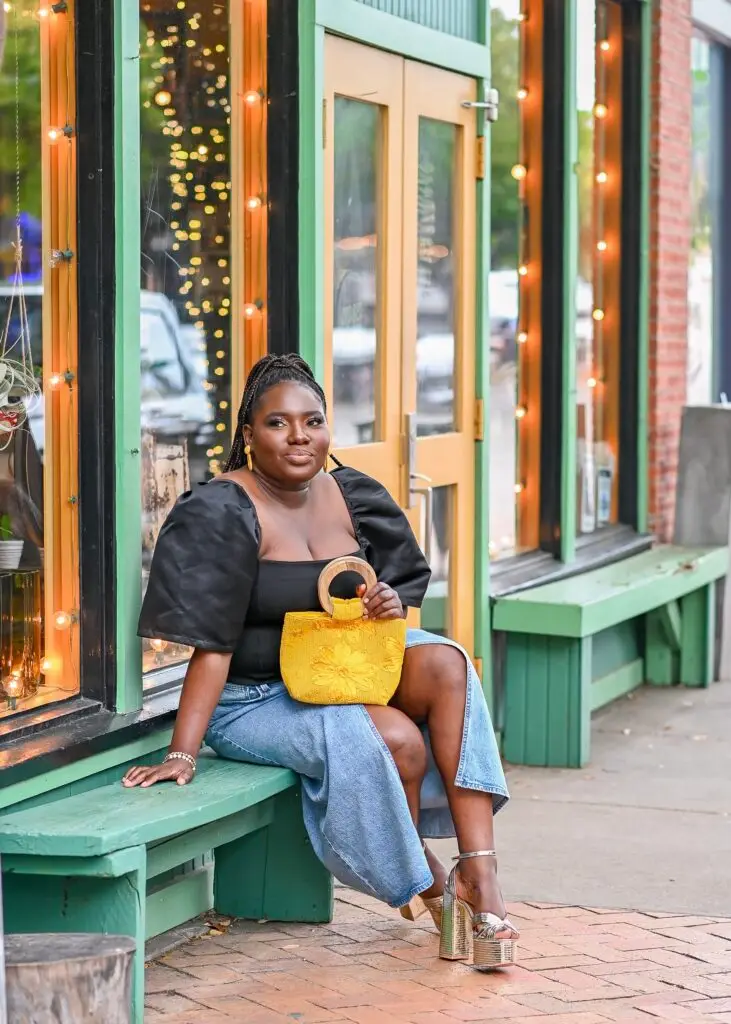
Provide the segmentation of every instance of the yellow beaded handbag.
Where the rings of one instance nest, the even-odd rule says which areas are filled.
[[[403,663],[407,627],[404,619],[376,621],[363,618],[362,599],[338,599],[330,596],[330,586],[338,573],[350,571],[362,576],[368,589],[375,585],[377,578],[371,566],[362,559],[343,557],[331,561],[321,573],[318,583],[318,596],[324,612],[290,612],[285,616],[280,653],[282,678],[291,697],[300,702],[319,705],[360,704],[388,705],[398,686]]]

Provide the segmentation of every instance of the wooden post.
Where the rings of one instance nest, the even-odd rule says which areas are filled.
[[[9,934],[5,940],[7,1007],[10,1021],[31,1021],[35,1024],[63,1024],[69,1020],[86,1024],[130,1024],[132,964],[135,942],[128,937],[91,934],[40,934]]]

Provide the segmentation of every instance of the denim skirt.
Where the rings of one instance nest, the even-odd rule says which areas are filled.
[[[281,680],[252,687],[227,683],[209,724],[205,742],[221,757],[253,763],[289,768],[301,777],[304,822],[315,853],[337,880],[397,908],[434,883],[419,838],[453,838],[454,828],[442,780],[433,759],[426,727],[422,729],[430,758],[421,794],[419,831],[415,829],[395,762],[365,708],[360,705],[318,706],[293,702]],[[467,666],[467,694],[461,752],[455,784],[459,787],[492,794],[495,812],[509,799],[491,719],[478,677],[464,650],[453,642],[418,629],[408,631],[407,647],[444,643],[463,652]]]

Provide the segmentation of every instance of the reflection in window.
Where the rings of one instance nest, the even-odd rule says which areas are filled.
[[[228,442],[231,394],[231,257],[229,207],[231,185],[228,2],[183,6],[175,0],[142,0],[140,5],[141,61],[141,205],[142,227],[141,282],[142,581],[144,591],[152,552],[161,526],[178,496],[190,486],[218,471]],[[190,653],[184,648],[158,640],[143,641],[144,670],[149,671],[180,662]]]
[[[334,121],[334,242],[333,331],[334,447],[344,447],[380,439],[378,397],[378,361],[381,307],[378,242],[381,147],[381,109],[373,104],[339,96],[335,98]]]
[[[455,422],[455,329],[457,313],[454,276],[456,260],[454,226],[457,129],[455,125],[421,117],[419,125],[417,318],[416,368],[417,372],[417,432],[420,437],[453,431]]]
[[[713,213],[714,206],[713,151],[711,136],[712,114],[712,61],[713,45],[707,39],[697,36],[692,40],[691,55],[692,95],[691,207],[692,233],[689,260],[688,305],[689,318],[687,368],[687,403],[691,405],[706,404],[712,399],[714,338],[714,258]]]
[[[489,547],[491,559],[504,558],[537,546],[539,467],[535,454],[539,440],[540,370],[539,289],[539,216],[529,216],[529,206],[540,200],[540,91],[532,82],[533,61],[542,42],[527,0],[493,0],[491,7],[492,84],[500,94],[500,118],[490,128],[490,198],[491,246],[488,294],[490,382],[490,502]]]
[[[441,636],[450,636],[454,619],[452,603],[453,595],[451,572],[451,545],[454,534],[454,486],[440,486],[432,489],[431,495],[425,494],[425,499],[422,503],[420,535],[424,540],[425,553],[432,569],[432,574],[422,608],[421,622],[422,628]]]
[[[74,239],[56,224],[63,216],[74,222],[74,141],[59,112],[73,109],[74,57],[72,47],[73,23],[67,12],[52,12],[40,19],[35,0],[14,0],[0,12],[0,718],[68,697],[78,691],[78,533],[72,498],[76,493],[75,268],[59,251],[76,248]],[[50,58],[57,62],[57,82],[47,73]],[[56,247],[47,258],[43,238],[46,224],[46,244]]]
[[[619,394],[619,260],[620,256],[619,199],[621,190],[621,13],[619,7],[608,0],[597,0],[596,5],[588,3],[577,6],[577,116],[578,262],[575,290],[576,302],[577,474],[577,532],[588,533],[616,521]]]

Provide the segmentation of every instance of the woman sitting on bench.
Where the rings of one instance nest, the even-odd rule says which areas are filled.
[[[304,819],[314,850],[335,878],[400,909],[408,920],[427,909],[442,932],[440,956],[464,960],[473,948],[475,967],[498,967],[514,961],[517,932],[508,920],[496,873],[493,815],[507,800],[508,794],[489,713],[477,675],[465,652],[453,642],[418,629],[409,631],[400,684],[390,706],[318,705],[295,703],[282,682],[278,656],[285,613],[319,610],[317,583],[324,566],[335,557],[357,555],[371,563],[379,582],[363,596],[367,617],[378,621],[404,617],[408,607],[420,607],[431,574],[404,514],[378,482],[343,465],[327,473],[330,444],[325,398],[308,365],[297,356],[266,356],[251,370],[240,406],[237,430],[225,473],[181,496],[160,532],[140,620],[139,635],[193,646],[169,754],[159,766],[130,768],[123,781],[128,786],[191,782],[203,740],[222,757],[288,768],[301,775]],[[451,875],[422,839],[456,835],[461,855]]]

